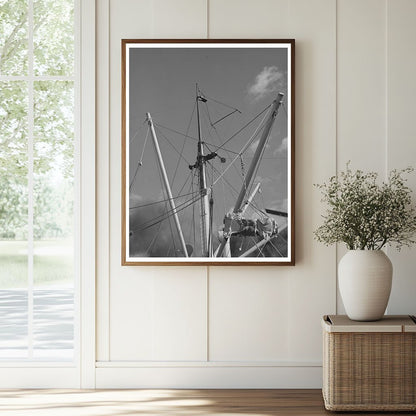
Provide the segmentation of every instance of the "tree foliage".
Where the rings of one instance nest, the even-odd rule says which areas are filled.
[[[412,172],[413,168],[391,171],[386,182],[379,184],[377,180],[378,176],[375,172],[366,173],[360,170],[353,172],[348,165],[346,171],[330,178],[329,182],[317,186],[322,194],[322,201],[328,205],[326,215],[323,216],[324,222],[314,233],[317,240],[328,245],[333,243],[344,242],[350,250],[379,250],[387,244],[393,245],[399,250],[404,246],[408,246],[416,242],[413,237],[416,231],[416,211],[412,204],[410,188],[406,186],[406,180],[403,175]]]
[[[0,82],[0,173],[1,177],[8,176],[9,178],[13,177],[15,181],[19,182],[26,181],[27,173],[27,130],[28,122],[27,118],[28,110],[28,94],[26,82],[20,81],[8,81],[4,82]]]
[[[7,80],[0,80],[0,238],[10,238],[23,239],[27,238],[29,153],[28,126],[32,124],[33,177],[34,237],[39,238],[63,236],[72,233],[74,134],[74,85],[72,80],[35,80],[31,87],[29,80],[9,79],[14,76],[24,77],[28,75],[28,0],[0,0],[0,75],[9,76]],[[54,75],[72,77],[74,73],[74,61],[73,0],[33,0],[33,76]],[[28,90],[33,87],[33,108],[29,109]]]
[[[27,187],[22,184],[18,184],[11,177],[0,175],[0,239],[13,239],[25,236],[27,235]]]
[[[64,75],[66,76],[74,74],[74,13],[73,0],[34,0],[34,70],[36,75]]]
[[[28,53],[28,4],[27,0],[0,0],[0,75],[27,75],[28,65],[27,57]]]

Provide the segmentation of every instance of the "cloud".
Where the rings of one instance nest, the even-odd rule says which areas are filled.
[[[256,100],[260,99],[272,92],[276,92],[284,87],[284,73],[280,71],[276,66],[266,66],[256,77],[254,83],[248,87],[248,93]]]
[[[280,154],[286,153],[288,148],[288,138],[286,137],[284,138],[283,138],[281,143],[279,147],[274,150],[273,155],[274,156],[276,157],[277,156]]]

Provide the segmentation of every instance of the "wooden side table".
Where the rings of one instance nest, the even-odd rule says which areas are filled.
[[[416,410],[416,318],[411,316],[385,316],[382,320],[373,322],[363,322],[351,321],[346,315],[329,315],[323,317],[322,323],[323,333],[323,396],[326,409],[337,411],[407,411]]]

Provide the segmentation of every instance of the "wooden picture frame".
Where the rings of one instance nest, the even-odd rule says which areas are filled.
[[[295,43],[294,39],[240,40],[228,39],[208,40],[122,39],[122,265],[295,265]]]

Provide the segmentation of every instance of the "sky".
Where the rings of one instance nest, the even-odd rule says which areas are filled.
[[[164,126],[196,138],[198,133],[194,109],[197,84],[203,94],[209,97],[207,103],[200,103],[202,139],[212,151],[230,137],[274,100],[279,92],[286,94],[283,101],[287,109],[287,49],[253,47],[247,48],[131,48],[129,54],[129,140],[130,152],[129,156],[130,196],[130,208],[151,203],[142,208],[130,209],[130,229],[134,235],[130,254],[146,256],[143,247],[153,243],[162,247],[175,233],[166,220],[161,226],[158,242],[153,242],[159,225],[142,230],[144,224],[152,224],[151,219],[163,214],[164,204],[152,204],[166,198],[163,192],[152,140],[147,133],[146,113],[149,112],[156,126],[156,132],[174,196],[197,190],[196,177],[192,188],[192,172],[188,166],[196,162],[197,142],[156,125]],[[286,110],[281,107],[272,130],[255,182],[261,182],[261,192],[256,197],[256,203],[261,209],[268,208],[287,211],[287,150],[288,120]],[[256,140],[243,156],[243,164],[239,158],[213,189],[214,199],[213,229],[218,230],[223,222],[224,214],[232,209],[242,184],[241,174],[248,171],[256,146]],[[263,117],[259,119],[225,145],[218,153],[227,163],[221,163],[218,157],[211,161],[214,168],[207,166],[208,183],[212,182],[225,169],[251,136]],[[186,209],[179,213],[186,240],[194,247],[195,253],[199,250],[199,203],[193,208]],[[234,110],[216,101],[238,109],[241,113],[234,113],[215,125],[215,131],[210,125]],[[247,210],[246,216],[253,219],[256,215],[255,211]],[[195,237],[191,224],[194,217],[197,223]],[[176,200],[177,205],[186,202],[191,196]],[[133,181],[139,160],[143,161]]]

